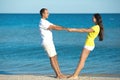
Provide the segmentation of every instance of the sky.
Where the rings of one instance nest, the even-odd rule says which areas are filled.
[[[120,13],[120,0],[0,0],[0,13],[39,13],[39,10],[42,8],[46,8],[48,9],[50,13]]]

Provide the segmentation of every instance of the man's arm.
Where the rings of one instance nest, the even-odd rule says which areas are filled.
[[[51,30],[66,30],[68,29],[60,26],[55,25],[51,25],[46,29]]]

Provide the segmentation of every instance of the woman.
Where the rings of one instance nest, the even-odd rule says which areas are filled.
[[[95,25],[88,29],[83,28],[79,29],[73,28],[68,28],[68,31],[71,32],[87,32],[88,33],[84,48],[83,49],[79,63],[76,70],[73,75],[68,78],[73,79],[79,78],[78,77],[78,76],[80,72],[83,68],[86,60],[91,50],[92,51],[95,47],[94,41],[97,36],[99,37],[99,41],[102,41],[103,39],[103,29],[104,31],[102,23],[102,19],[100,15],[101,14],[96,13],[98,14],[94,14],[93,19],[93,23],[94,21]]]

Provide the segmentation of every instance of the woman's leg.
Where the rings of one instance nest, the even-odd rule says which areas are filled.
[[[70,78],[75,79],[76,77],[77,79],[80,72],[83,68],[86,60],[90,52],[90,50],[89,50],[85,48],[84,48],[82,52],[80,60],[76,69],[74,73]]]

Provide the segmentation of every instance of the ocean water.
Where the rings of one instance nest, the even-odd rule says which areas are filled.
[[[39,14],[0,14],[0,74],[54,74],[54,72],[50,64],[49,59],[46,53],[42,47],[41,46],[41,38],[38,25],[39,23],[40,18]],[[100,42],[99,40],[98,42],[98,38],[95,40],[96,46],[94,50],[90,54],[87,60],[84,68],[81,72],[81,74],[120,74],[120,14],[101,14],[103,20],[103,24],[105,29],[104,36],[104,41]],[[56,45],[56,50],[58,54],[58,60],[60,67],[61,71],[65,74],[72,74],[76,68],[82,51],[87,34],[88,33],[72,33],[65,31],[51,31],[53,32],[55,47]],[[50,14],[48,20],[53,23],[62,26],[69,28],[69,27],[84,28],[88,28],[94,25],[92,21],[92,14]]]

